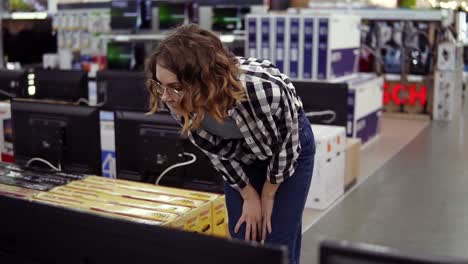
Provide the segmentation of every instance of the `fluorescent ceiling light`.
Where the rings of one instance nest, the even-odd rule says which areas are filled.
[[[12,12],[11,15],[12,19],[43,19],[47,18],[48,15],[47,12]]]

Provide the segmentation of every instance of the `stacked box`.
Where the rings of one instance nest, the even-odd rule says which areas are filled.
[[[16,186],[0,184],[0,195],[18,198],[30,200],[33,196],[39,193],[39,191],[34,190],[20,187]]]
[[[360,174],[360,157],[361,143],[360,139],[348,138],[347,141],[346,148],[345,153],[346,151],[345,177],[345,191],[351,187],[356,183],[358,178]]]
[[[372,74],[360,74],[355,78],[348,80],[348,99],[347,134],[348,137],[359,138],[364,145],[380,133],[380,122],[382,110],[383,86],[383,78]]]
[[[345,156],[346,136],[345,127],[318,125],[312,125],[312,129],[314,133],[316,145],[316,153],[312,180],[310,190],[306,202],[306,207],[314,209],[322,210],[327,208],[344,193]]]
[[[462,72],[452,71],[436,71],[435,75],[434,86],[434,93],[433,116],[433,120],[451,121],[455,119],[462,111],[462,89],[463,83]]]
[[[109,212],[109,209],[105,210],[101,209],[101,205],[99,204],[84,200],[76,199],[78,198],[64,196],[51,193],[40,193],[32,197],[33,201],[72,209],[77,210],[84,212],[91,212],[99,215],[108,217],[113,218],[123,219],[145,224],[158,225],[166,225],[166,222],[150,219],[139,218],[131,216],[124,214],[120,214],[113,212]],[[126,210],[132,210],[129,206]]]
[[[182,197],[196,202],[199,204],[178,204],[184,206],[195,207],[189,214],[172,223],[174,225],[180,225],[184,221],[184,229],[208,234],[212,233],[219,236],[225,236],[227,231],[227,222],[224,196],[211,193],[158,186],[123,180],[115,180],[102,177],[90,176],[83,180],[90,183],[101,184],[108,186],[110,184],[117,187],[130,190],[160,195],[167,195],[173,197]],[[169,201],[164,201],[162,202],[177,204],[177,200],[171,200]],[[207,230],[207,226],[210,221],[210,229]],[[199,205],[200,201],[204,202],[200,205]]]
[[[359,28],[360,20],[358,16],[347,14],[314,13],[312,14],[278,14],[248,15],[246,21],[247,34],[246,47],[246,56],[270,60],[282,72],[294,80],[331,80],[353,75],[358,71],[358,60],[360,45],[360,33]]]
[[[0,141],[1,161],[6,162],[14,162],[13,141],[12,129],[11,110],[11,105],[9,101],[2,101],[0,104]]]
[[[208,193],[157,186],[142,183],[111,179],[103,177],[90,176],[83,180],[71,182],[67,185],[52,189],[49,193],[57,196],[69,198],[74,200],[74,205],[78,206],[76,201],[85,202],[80,208],[87,210],[96,210],[96,204],[105,204],[107,207],[97,207],[101,211],[108,213],[121,213],[125,209],[132,213],[122,213],[129,216],[133,216],[149,220],[156,220],[148,218],[148,211],[161,212],[165,215],[167,214],[177,216],[166,221],[161,221],[167,226],[178,229],[223,237],[227,236],[227,225],[226,208],[224,196]],[[94,207],[86,207],[90,201]],[[121,211],[114,211],[117,209]]]

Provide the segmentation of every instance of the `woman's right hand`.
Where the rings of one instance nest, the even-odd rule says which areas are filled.
[[[245,239],[247,241],[257,241],[257,234],[259,239],[262,232],[262,214],[261,201],[259,196],[257,192],[251,185],[247,185],[244,189],[240,190],[241,195],[244,201],[243,206],[243,210],[242,214],[235,227],[234,232],[237,234],[242,224],[246,222],[246,226]]]

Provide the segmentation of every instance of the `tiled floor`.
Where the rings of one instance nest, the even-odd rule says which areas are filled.
[[[468,257],[468,205],[468,115],[466,110],[461,118],[451,122],[431,122],[425,130],[415,137],[427,125],[416,121],[391,120],[385,119],[381,138],[362,152],[363,176],[372,175],[349,192],[329,211],[315,218],[316,223],[306,231],[303,238],[302,257],[301,263],[317,263],[319,241],[323,238],[333,238],[372,243],[398,248],[407,251]],[[305,220],[310,221],[310,214],[306,213]]]

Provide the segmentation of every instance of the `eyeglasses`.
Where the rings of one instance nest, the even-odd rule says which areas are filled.
[[[153,79],[148,79],[148,82],[150,86],[153,93],[153,94],[157,94],[160,96],[161,96],[167,91],[169,96],[170,96],[175,99],[176,99],[180,98],[182,91],[181,87],[168,87],[161,84],[160,82]]]

